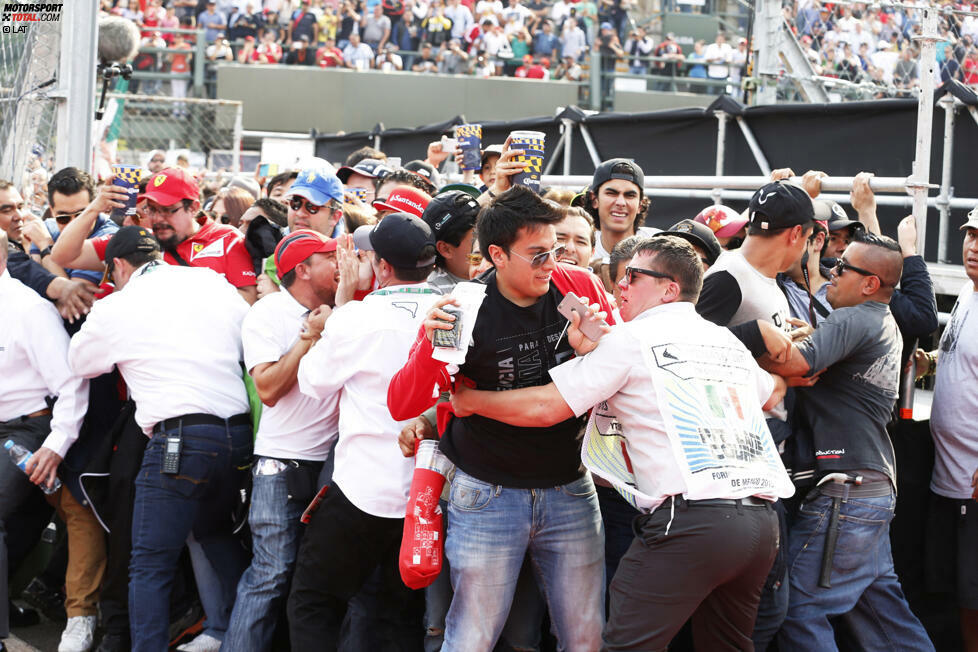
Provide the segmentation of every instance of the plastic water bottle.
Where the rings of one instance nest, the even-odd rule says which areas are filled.
[[[23,471],[27,474],[26,467],[28,462],[34,453],[11,440],[7,440],[4,445],[14,463]],[[43,484],[39,485],[42,491],[46,494],[54,494],[61,486],[61,482],[56,476],[53,485],[49,487]]]

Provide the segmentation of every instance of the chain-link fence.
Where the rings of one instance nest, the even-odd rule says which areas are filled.
[[[152,150],[162,150],[172,157],[183,155],[192,167],[238,172],[241,168],[240,152],[242,128],[242,103],[238,101],[210,100],[175,97],[122,94],[109,94],[110,104],[106,116],[106,127],[102,140],[109,147],[114,148],[116,160],[120,163],[144,166]]]
[[[937,64],[934,73],[936,87],[953,79],[978,87],[978,14],[966,9],[969,5],[947,1],[920,3],[881,3],[873,4],[846,2],[824,3],[819,0],[788,0],[783,5],[784,15],[796,34],[817,78],[835,101],[878,99],[894,97],[915,97],[919,90],[923,72],[920,62],[922,27],[921,9],[926,5],[939,8],[936,48]],[[789,75],[779,89],[779,99],[797,99]]]
[[[44,168],[50,169],[56,142],[56,130],[58,100],[46,94],[57,82],[62,25],[58,22],[29,22],[17,23],[5,22],[0,38],[0,150],[0,178],[8,179],[31,194],[34,187],[42,188],[47,180]]]

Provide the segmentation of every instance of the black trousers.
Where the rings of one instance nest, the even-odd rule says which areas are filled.
[[[134,420],[134,409],[131,403],[123,409],[128,411],[128,417],[117,437],[110,465],[109,486],[107,504],[106,523],[110,530],[107,549],[107,564],[100,596],[100,608],[104,628],[110,633],[127,636],[129,629],[128,601],[129,565],[131,550],[132,511],[135,492],[135,481],[141,466],[144,451],[149,440]]]
[[[306,652],[310,650],[338,650],[341,630],[350,599],[357,595],[368,579],[380,568],[379,579],[382,589],[376,593],[375,613],[400,613],[418,603],[418,592],[408,589],[400,579],[397,560],[403,528],[403,519],[382,518],[365,513],[352,504],[335,483],[330,488],[323,502],[312,517],[300,544],[288,604],[288,614],[292,650]],[[416,617],[419,641],[423,634],[423,601]]]
[[[762,588],[776,555],[779,535],[778,519],[772,506],[722,505],[702,505],[676,500],[674,510],[669,499],[651,514],[637,518],[634,525],[636,537],[620,563],[611,586],[611,615],[604,633],[604,650],[664,650],[688,618],[692,617],[695,649],[712,651],[753,649],[751,637]]]

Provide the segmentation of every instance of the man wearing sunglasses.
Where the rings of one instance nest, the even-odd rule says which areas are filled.
[[[789,609],[779,636],[780,649],[823,649],[835,646],[832,617],[845,613],[849,631],[864,649],[877,649],[896,640],[904,650],[934,650],[920,622],[910,611],[893,568],[889,531],[895,503],[895,464],[893,447],[886,429],[898,394],[902,341],[888,305],[904,265],[900,245],[890,238],[865,233],[857,234],[835,266],[826,296],[834,310],[809,337],[793,345],[787,362],[777,363],[762,358],[761,365],[786,377],[820,376],[818,382],[798,392],[796,437],[795,482],[806,475],[812,480],[789,533],[787,563],[791,569]]]
[[[477,414],[442,422],[441,449],[457,466],[450,494],[446,548],[455,593],[447,615],[444,643],[445,648],[491,650],[506,623],[523,560],[528,552],[549,608],[555,632],[563,650],[598,650],[604,610],[604,540],[594,484],[580,463],[581,419],[570,414],[546,427],[517,427]],[[575,354],[563,330],[568,323],[556,308],[568,291],[596,302],[610,318],[611,310],[598,279],[584,269],[555,262],[561,254],[554,227],[563,213],[521,185],[503,192],[483,209],[476,227],[483,254],[492,260],[493,270],[479,278],[488,287],[478,313],[460,317],[474,320],[472,343],[458,372],[481,388],[493,391],[548,384],[552,368]],[[448,296],[438,301],[429,313],[407,364],[397,373],[389,386],[387,400],[392,416],[398,419],[414,417],[434,404],[435,388],[450,387],[445,364],[432,359],[432,330],[450,328],[454,317],[440,308],[454,300]]]
[[[777,551],[778,523],[771,502],[794,492],[760,412],[783,396],[784,383],[761,370],[747,349],[728,331],[698,316],[694,307],[702,282],[702,263],[690,244],[674,236],[659,236],[639,242],[620,280],[622,325],[614,327],[595,344],[580,334],[575,323],[568,335],[579,353],[587,353],[550,370],[550,384],[504,392],[473,391],[457,383],[453,403],[456,414],[489,416],[514,426],[546,426],[593,409],[582,450],[583,460],[591,472],[611,483],[638,512],[631,543],[610,588],[610,619],[604,631],[603,649],[663,650],[691,616],[697,645],[703,649],[748,649],[761,590]]]
[[[162,246],[164,262],[174,265],[209,268],[221,275],[251,304],[257,300],[255,271],[241,232],[230,226],[209,221],[201,225],[194,219],[201,206],[198,185],[192,174],[182,168],[167,168],[149,178],[145,192],[139,196],[139,202],[145,201],[145,227],[152,228],[153,234]],[[101,189],[92,203],[63,229],[50,254],[54,262],[66,267],[97,270],[102,268],[110,235],[87,239],[100,214],[124,206],[125,192],[119,192],[108,182]]]
[[[96,292],[101,281],[102,273],[98,271],[88,270],[63,269],[51,260],[50,253],[62,230],[73,220],[78,217],[92,201],[95,195],[95,183],[90,175],[74,167],[67,167],[54,174],[48,184],[48,200],[52,216],[42,223],[32,220],[25,224],[25,237],[32,242],[31,253],[40,257],[42,265],[57,275],[64,275],[72,279],[80,279],[88,283],[91,291]],[[106,216],[99,215],[88,237],[111,236],[120,228]]]
[[[288,190],[285,200],[289,208],[288,215],[289,230],[308,229],[319,232],[327,237],[336,237],[342,232],[343,224],[342,216],[343,188],[338,178],[325,168],[308,168],[300,171],[296,180]]]

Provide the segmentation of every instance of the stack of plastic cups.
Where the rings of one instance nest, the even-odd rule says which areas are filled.
[[[141,174],[141,168],[138,166],[120,165],[112,165],[113,178],[112,184],[126,189],[129,195],[124,207],[112,209],[111,219],[121,225],[127,216],[131,217],[136,214],[136,205],[139,192],[139,185]]]
[[[478,172],[481,168],[481,124],[464,124],[455,127],[455,137],[463,154],[461,169],[464,171],[472,170]]]
[[[540,188],[540,181],[545,153],[545,133],[536,131],[515,131],[510,134],[510,150],[522,150],[523,154],[512,159],[526,164],[524,170],[513,176],[513,183],[526,186],[539,194]]]

